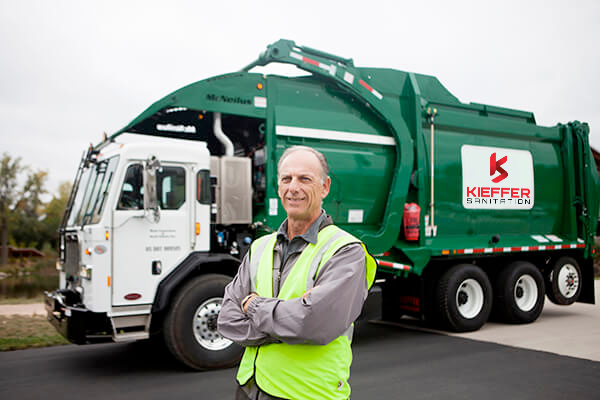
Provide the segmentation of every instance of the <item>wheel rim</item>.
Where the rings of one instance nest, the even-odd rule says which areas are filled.
[[[233,343],[219,334],[217,330],[217,320],[222,304],[222,298],[217,297],[206,300],[196,310],[193,317],[193,330],[195,339],[200,345],[206,349],[216,351],[225,349]]]
[[[560,269],[558,275],[558,279],[557,283],[559,291],[565,298],[569,298],[573,297],[576,293],[579,287],[579,275],[576,269],[573,265],[569,264],[564,264]]]
[[[474,279],[470,278],[465,280],[460,284],[456,294],[456,304],[459,312],[465,319],[471,319],[477,316],[482,310],[484,303],[484,293],[482,287],[479,282]]]
[[[515,302],[518,308],[523,311],[527,312],[533,309],[537,301],[538,295],[538,288],[535,279],[530,275],[522,275],[518,279],[514,288],[514,296]]]

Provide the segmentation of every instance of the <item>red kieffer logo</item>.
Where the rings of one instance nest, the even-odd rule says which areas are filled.
[[[503,164],[507,161],[507,155],[497,161],[495,152],[490,155],[490,176],[493,176],[497,172],[502,173],[491,181],[495,183],[500,182],[506,178],[507,178],[508,174],[501,166]]]

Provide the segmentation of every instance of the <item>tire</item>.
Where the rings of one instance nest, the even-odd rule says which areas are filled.
[[[534,322],[543,310],[545,293],[543,276],[537,267],[529,262],[521,261],[516,261],[504,267],[497,276],[494,282],[494,291],[495,295],[494,304],[494,313],[501,321],[516,324],[522,324]]]
[[[492,286],[485,272],[480,268],[471,264],[460,264],[453,267],[443,274],[438,283],[436,293],[438,308],[437,319],[444,328],[459,332],[475,331],[479,329],[488,319],[492,306]]]
[[[231,367],[240,361],[243,350],[242,347],[222,337],[216,330],[217,317],[221,306],[225,286],[231,281],[231,277],[215,274],[208,274],[193,278],[178,291],[165,318],[163,328],[164,340],[171,354],[179,361],[188,367],[197,370]]]
[[[546,294],[553,303],[560,305],[569,305],[577,301],[580,295],[582,287],[581,271],[576,261],[570,257],[560,257],[554,264],[552,268],[546,275]]]

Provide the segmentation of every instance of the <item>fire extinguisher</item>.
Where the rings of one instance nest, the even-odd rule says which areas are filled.
[[[406,203],[404,207],[403,222],[405,239],[409,241],[417,241],[419,238],[420,210],[419,204],[414,203]]]

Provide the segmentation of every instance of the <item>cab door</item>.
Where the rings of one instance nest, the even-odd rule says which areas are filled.
[[[185,165],[163,164],[157,172],[157,189],[159,209],[159,218],[157,222],[150,211],[145,212],[143,206],[143,165],[140,161],[128,164],[122,183],[117,205],[114,211],[112,237],[113,243],[112,302],[113,306],[152,304],[158,284],[168,272],[182,261],[189,252],[190,247],[192,194],[190,173]]]

